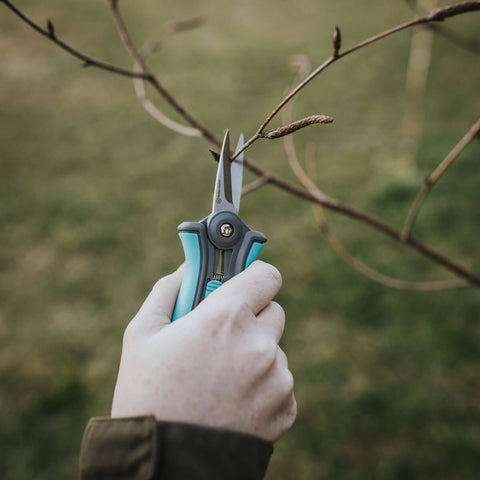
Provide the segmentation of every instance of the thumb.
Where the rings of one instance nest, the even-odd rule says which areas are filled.
[[[182,264],[175,272],[159,280],[154,286],[140,309],[132,321],[135,325],[135,328],[144,332],[152,334],[160,330],[171,322],[171,318],[183,277],[184,271],[184,264]]]

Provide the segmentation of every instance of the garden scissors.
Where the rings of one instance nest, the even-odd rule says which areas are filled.
[[[212,213],[198,222],[184,222],[177,226],[185,255],[185,273],[172,317],[173,321],[187,314],[212,292],[228,280],[248,267],[257,257],[267,239],[262,233],[251,231],[238,215],[241,196],[243,169],[243,151],[235,160],[231,161],[229,135],[228,129],[225,134],[219,159],[213,199]],[[243,134],[241,134],[238,143],[237,150],[243,146]]]

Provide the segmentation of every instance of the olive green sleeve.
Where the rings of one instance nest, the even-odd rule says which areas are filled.
[[[241,480],[258,480],[263,479],[273,448],[272,444],[254,436],[241,433],[187,424],[156,421],[153,416],[127,418],[92,418],[88,424],[83,437],[80,459],[80,480],[181,480],[214,480],[218,479]]]

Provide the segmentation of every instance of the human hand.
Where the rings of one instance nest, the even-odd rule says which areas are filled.
[[[281,276],[275,268],[261,261],[256,262],[213,292],[190,313],[172,323],[171,317],[183,275],[183,268],[157,282],[141,309],[127,327],[124,335],[122,356],[112,406],[112,417],[140,416],[153,414],[158,420],[190,423],[247,433],[274,442],[292,425],[296,415],[296,403],[293,392],[293,378],[288,368],[286,354],[277,346],[283,332],[285,317],[283,309],[272,300],[281,287]]]

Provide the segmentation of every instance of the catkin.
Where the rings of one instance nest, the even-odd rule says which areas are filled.
[[[325,115],[313,115],[294,122],[290,124],[268,132],[262,135],[264,138],[273,139],[279,138],[292,133],[309,125],[316,124],[325,124],[333,122],[333,118]]]

